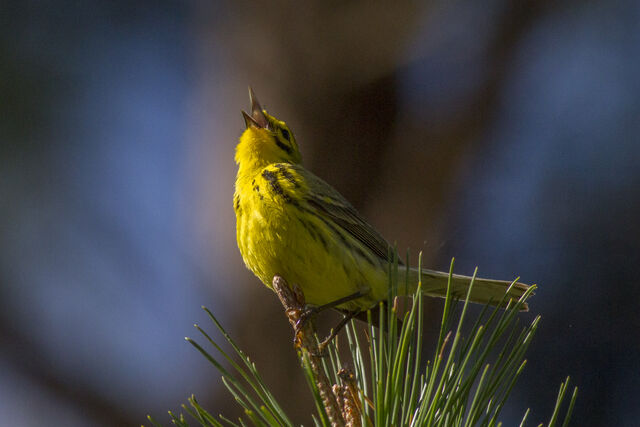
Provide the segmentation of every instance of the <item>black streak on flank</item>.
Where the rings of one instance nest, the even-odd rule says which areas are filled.
[[[263,201],[264,197],[260,192],[260,188],[259,185],[254,185],[253,189],[258,195],[261,201],[262,199]],[[252,181],[255,182],[255,181],[256,180]]]
[[[353,244],[350,238],[342,232],[330,221],[318,215],[317,218],[321,219],[325,224],[341,241],[344,246],[348,247],[350,252],[354,252],[358,254],[362,258],[370,264],[374,266],[376,265],[372,259],[359,247]]]
[[[270,183],[271,189],[275,195],[281,196],[286,203],[292,203],[293,201],[291,197],[285,192],[280,184],[277,179],[276,175],[272,172],[268,170],[264,170],[262,173],[262,177]]]
[[[234,207],[234,209],[237,213],[240,209],[240,199],[239,195],[236,195],[235,200]]]
[[[291,172],[285,167],[281,168],[280,167],[280,172],[283,178],[290,182],[295,188],[299,188],[300,187],[299,183],[295,180],[295,178]]]
[[[328,243],[320,230],[312,223],[301,219],[300,221],[303,226],[311,236],[313,238],[320,241],[323,246],[325,250],[328,250]]]
[[[277,178],[275,174],[269,170],[264,170],[262,173],[262,177],[266,180],[273,183],[277,181]]]

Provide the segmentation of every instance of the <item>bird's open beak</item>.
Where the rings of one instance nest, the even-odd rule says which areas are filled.
[[[258,128],[269,128],[269,123],[257,98],[251,87],[249,87],[249,96],[251,104],[251,115],[250,115],[243,111],[242,112],[246,127],[248,128],[251,126]]]

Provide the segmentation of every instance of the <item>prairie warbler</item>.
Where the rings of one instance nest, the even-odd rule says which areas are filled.
[[[246,128],[240,138],[236,149],[235,160],[239,167],[235,187],[234,202],[237,224],[237,242],[246,266],[267,286],[271,287],[273,277],[277,274],[301,288],[308,304],[319,306],[333,306],[345,312],[354,313],[369,309],[388,297],[389,263],[393,261],[389,244],[334,188],[302,166],[301,157],[294,134],[287,125],[262,109],[250,88],[251,114],[243,112]],[[470,297],[471,302],[496,304],[502,300],[511,282],[476,278]],[[449,273],[422,269],[422,289],[426,295],[442,297],[446,295]],[[452,295],[465,298],[471,277],[453,274],[452,281]],[[401,264],[399,278],[404,278],[408,268],[410,278],[407,293],[415,293],[419,275],[417,270]],[[527,285],[517,283],[510,289],[509,297],[517,300],[528,289]]]

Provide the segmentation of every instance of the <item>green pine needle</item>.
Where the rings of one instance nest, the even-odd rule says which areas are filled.
[[[423,361],[424,340],[423,299],[419,285],[408,312],[399,321],[394,296],[401,280],[407,285],[408,277],[398,278],[398,256],[390,267],[389,304],[379,304],[379,329],[371,325],[371,312],[367,313],[369,321],[363,336],[362,324],[352,321],[345,329],[344,337],[348,350],[348,360],[342,360],[338,349],[339,339],[335,339],[328,347],[329,356],[323,358],[324,372],[333,384],[343,384],[337,373],[344,366],[350,366],[353,373],[362,426],[476,426],[500,426],[498,419],[516,382],[526,365],[524,357],[540,322],[540,315],[524,327],[519,324],[518,312],[535,289],[534,285],[517,301],[509,301],[506,310],[486,306],[474,320],[468,333],[463,332],[468,325],[467,310],[473,279],[459,315],[451,294],[450,278],[436,343],[429,361]],[[222,415],[215,417],[199,405],[193,395],[182,408],[197,426],[294,426],[249,358],[237,345],[211,312],[203,307],[224,339],[218,342],[197,325],[197,329],[219,355],[232,367],[229,371],[203,347],[191,339],[187,339],[222,375],[222,382],[244,411],[244,416],[234,422]],[[561,385],[548,426],[568,426],[577,396],[577,387],[573,388],[567,408],[562,411],[569,388],[569,376]],[[310,388],[310,397],[316,405],[316,414],[309,414],[314,426],[330,426],[308,358],[303,355],[301,365]],[[183,413],[176,415],[170,412],[171,421],[180,427],[189,425]],[[527,408],[520,424],[524,427],[530,412]],[[222,348],[223,340],[232,348],[232,355]],[[149,420],[154,427],[161,425],[150,416]],[[451,277],[454,263],[452,259],[450,270]],[[419,271],[423,261],[419,257]],[[500,306],[506,302],[506,293]]]

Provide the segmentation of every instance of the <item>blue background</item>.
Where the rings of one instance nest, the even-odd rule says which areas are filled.
[[[541,327],[528,355],[529,363],[502,417],[506,425],[514,425],[531,406],[530,425],[548,420],[559,384],[568,374],[580,388],[573,424],[631,426],[640,416],[640,339],[640,288],[640,7],[633,1],[550,2],[436,1],[424,6],[402,1],[391,10],[379,4],[275,3],[258,7],[226,2],[6,1],[0,7],[0,417],[8,426],[144,424],[147,412],[159,418],[194,394],[214,413],[239,413],[221,387],[218,374],[182,338],[194,334],[193,322],[208,326],[201,304],[215,312],[258,364],[298,422],[309,424],[310,399],[291,402],[286,396],[307,391],[290,346],[291,333],[275,297],[244,269],[235,244],[235,223],[231,203],[235,173],[232,151],[244,125],[239,110],[248,108],[246,86],[251,83],[266,108],[292,125],[307,166],[339,189],[392,242],[424,253],[427,265],[444,270],[455,255],[457,271],[509,279],[517,276],[540,287],[524,320],[542,313]]]

